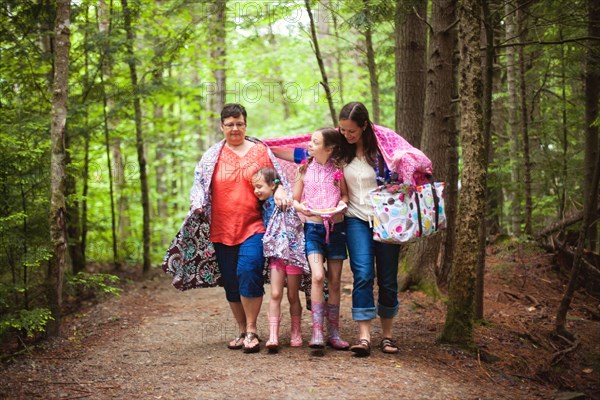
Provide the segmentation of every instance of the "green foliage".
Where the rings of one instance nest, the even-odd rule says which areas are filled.
[[[94,293],[114,295],[116,296],[120,294],[122,289],[112,285],[119,281],[119,277],[114,275],[98,273],[94,274],[80,272],[73,276],[66,281],[67,288],[71,290],[85,289],[93,292]]]
[[[32,337],[37,333],[43,333],[48,322],[55,319],[51,316],[51,312],[46,308],[36,308],[32,310],[25,310],[23,309],[13,314],[4,316],[0,320],[0,338],[12,330],[20,331],[23,329],[28,337]]]

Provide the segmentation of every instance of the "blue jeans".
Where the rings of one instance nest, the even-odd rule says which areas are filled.
[[[229,302],[241,302],[240,296],[251,298],[260,297],[264,295],[264,288],[263,269],[265,260],[263,254],[263,248],[262,243],[263,233],[253,234],[240,245],[230,246],[219,243],[214,243],[215,251],[218,265],[223,279],[226,297]]]
[[[392,318],[398,314],[398,284],[397,279],[400,245],[382,243],[374,241],[372,229],[366,221],[352,217],[346,217],[346,231],[348,252],[354,280],[352,295],[352,318],[357,321],[372,320],[378,315],[383,318]],[[375,306],[373,288],[376,275],[379,290],[377,310]]]

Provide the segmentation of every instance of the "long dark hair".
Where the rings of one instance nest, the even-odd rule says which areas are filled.
[[[321,128],[316,131],[321,132],[323,139],[323,143],[324,147],[329,148],[333,150],[330,158],[336,167],[340,169],[342,168],[343,159],[342,144],[343,141],[337,129],[331,128]],[[309,156],[306,163],[300,166],[299,171],[303,174],[305,173],[308,166],[313,160],[315,158],[313,156]]]
[[[362,135],[362,139],[364,154],[368,163],[373,167],[378,161],[378,148],[375,134],[373,130],[372,123],[369,118],[369,114],[365,105],[359,102],[352,102],[345,105],[340,111],[338,120],[350,120],[355,122],[360,128],[365,127]],[[345,139],[341,140],[342,146],[342,151],[345,163],[350,163],[356,156],[356,145],[348,143]],[[341,137],[341,132],[339,132]]]

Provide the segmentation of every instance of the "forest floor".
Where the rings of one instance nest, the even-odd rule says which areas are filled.
[[[60,338],[30,346],[24,355],[4,358],[0,370],[0,398],[21,399],[39,398],[100,399],[116,398],[163,399],[269,398],[452,399],[558,399],[575,398],[600,399],[600,301],[578,291],[568,317],[568,329],[578,336],[577,346],[571,352],[572,344],[552,335],[556,310],[566,284],[556,274],[552,256],[517,245],[489,247],[485,284],[485,323],[477,326],[475,341],[480,350],[476,355],[436,342],[443,328],[446,308],[443,300],[433,299],[414,291],[400,293],[400,312],[393,329],[401,351],[397,355],[383,354],[377,347],[381,337],[378,321],[373,326],[372,355],[366,358],[355,358],[352,353],[328,349],[321,355],[314,354],[305,344],[309,339],[310,313],[303,313],[303,334],[305,345],[301,348],[289,348],[289,315],[285,312],[282,319],[282,348],[278,354],[270,354],[263,348],[258,355],[229,350],[224,346],[237,332],[221,288],[179,292],[170,285],[170,276],[157,269],[146,280],[126,279],[123,284],[124,292],[118,297],[84,303],[80,309],[64,319]],[[342,335],[350,341],[356,334],[356,327],[351,318],[351,273],[346,265],[343,276]],[[265,341],[268,334],[266,313],[269,299],[268,287],[259,321],[259,333]]]

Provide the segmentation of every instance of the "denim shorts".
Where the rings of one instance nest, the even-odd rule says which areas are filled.
[[[326,258],[332,260],[344,260],[347,258],[346,245],[346,226],[345,221],[335,223],[333,228],[329,233],[329,243],[326,245],[326,233],[324,224],[309,222],[304,222],[304,229],[306,249],[307,256],[315,253],[323,255]]]

